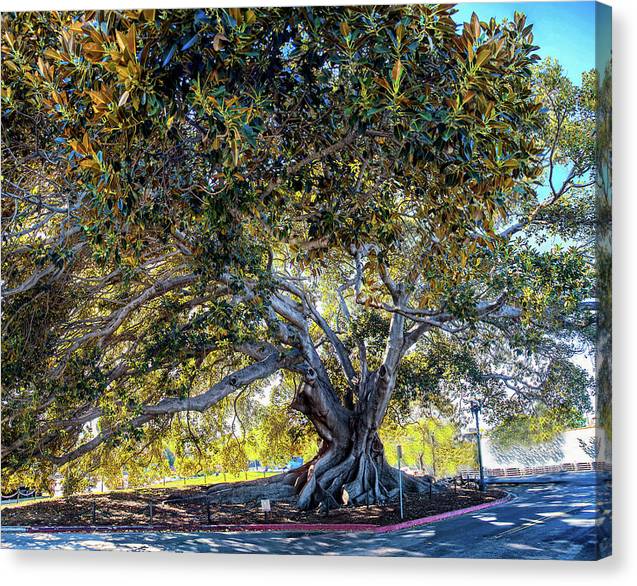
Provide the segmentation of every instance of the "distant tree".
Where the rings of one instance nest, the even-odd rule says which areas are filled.
[[[457,474],[462,468],[476,468],[476,448],[474,442],[465,441],[460,438],[460,425],[430,417],[420,419],[402,426],[388,423],[383,426],[380,434],[385,445],[394,448],[388,454],[388,460],[393,464],[397,464],[396,446],[401,445],[403,453],[403,465],[415,466],[422,472],[432,476],[437,479]]]
[[[577,411],[573,410],[569,413],[561,413],[545,408],[540,408],[537,413],[523,414],[517,414],[506,419],[488,433],[489,439],[498,449],[507,450],[518,447],[528,447],[553,441],[564,431],[572,427],[578,427],[582,425],[583,421]]]

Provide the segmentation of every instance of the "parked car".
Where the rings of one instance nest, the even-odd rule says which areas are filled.
[[[287,469],[292,470],[300,467],[303,463],[304,462],[302,457],[298,456],[293,456],[290,460],[286,466]]]
[[[254,472],[258,471],[262,471],[262,466],[260,461],[258,460],[250,460],[248,464],[248,471],[252,471]]]

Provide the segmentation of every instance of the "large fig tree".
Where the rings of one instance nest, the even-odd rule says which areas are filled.
[[[322,441],[314,460],[268,484],[294,488],[300,507],[313,507],[328,494],[339,502],[345,488],[352,503],[386,499],[396,488],[399,472],[388,465],[378,433],[401,379],[404,393],[412,390],[413,357],[431,336],[459,339],[484,350],[480,380],[497,386],[500,400],[522,408],[542,399],[549,388],[558,404],[570,401],[562,374],[571,367],[573,331],[590,323],[592,271],[586,250],[537,244],[548,225],[558,228],[565,214],[550,217],[552,208],[588,186],[593,168],[592,97],[566,80],[555,66],[538,68],[531,27],[519,13],[512,22],[454,22],[454,9],[443,4],[393,7],[63,12],[5,14],[3,39],[3,476],[33,466],[43,472],[96,454],[103,459],[118,441],[151,439],[180,413],[206,412],[221,401],[282,373],[297,385],[290,407],[308,418]],[[406,477],[407,489],[424,490],[424,481]]]

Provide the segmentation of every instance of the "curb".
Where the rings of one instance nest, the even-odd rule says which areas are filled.
[[[512,500],[513,495],[507,494],[506,496],[488,503],[484,503],[465,508],[447,512],[427,517],[402,522],[397,524],[381,526],[376,526],[373,533],[384,533],[397,531],[408,528],[437,522],[476,512],[494,507]]]
[[[512,501],[513,495],[509,493],[504,497],[490,502],[426,517],[415,519],[394,524],[381,526],[370,524],[339,524],[321,523],[273,524],[247,524],[243,525],[233,524],[199,525],[195,527],[184,525],[134,525],[112,526],[57,526],[1,527],[2,532],[51,533],[85,533],[161,531],[206,532],[226,531],[233,532],[285,531],[294,532],[368,532],[382,534],[433,523],[484,510]]]
[[[338,531],[342,532],[351,531],[372,531],[378,527],[374,524],[356,524],[300,523],[298,524],[220,524],[191,526],[187,525],[134,525],[112,526],[35,526],[26,528],[26,533],[52,533],[79,532],[96,533],[130,531],[134,532],[157,531],[213,532],[220,531],[243,532],[276,531],[305,531]]]

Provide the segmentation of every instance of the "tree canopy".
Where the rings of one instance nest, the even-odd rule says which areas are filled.
[[[546,404],[558,414],[589,409],[590,377],[570,360],[592,342],[595,322],[594,206],[596,75],[586,73],[579,87],[570,82],[555,61],[538,62],[531,25],[521,13],[511,22],[454,22],[454,9],[444,4],[411,6],[58,12],[4,14],[3,66],[3,475],[88,462],[99,465],[117,445],[161,460],[161,438],[177,427],[195,435],[214,442],[224,411],[258,388],[287,384],[286,406],[308,418],[322,442],[316,459],[293,479],[301,507],[314,504],[320,491],[383,498],[392,492],[396,473],[386,464],[378,431],[383,421],[415,406],[459,419],[471,396],[479,395],[494,421]],[[261,415],[275,427],[282,411]]]

